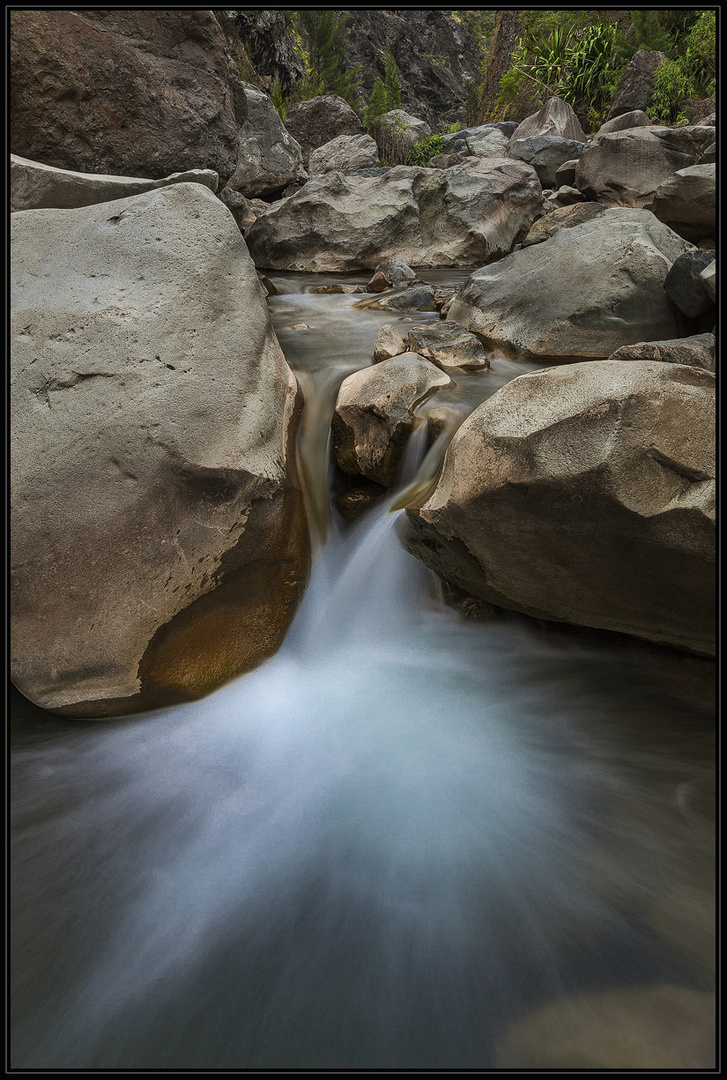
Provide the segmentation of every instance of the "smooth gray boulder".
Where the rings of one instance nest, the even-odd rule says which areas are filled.
[[[577,205],[559,206],[549,212],[535,222],[522,242],[522,246],[526,247],[545,241],[562,229],[569,228],[582,224],[599,216],[605,211],[605,207],[595,203],[581,203]]]
[[[652,121],[644,111],[640,109],[635,109],[630,111],[620,114],[604,122],[599,128],[594,137],[601,136],[615,131],[624,130],[634,127],[652,126]]]
[[[547,368],[510,381],[473,412],[453,437],[436,488],[422,505],[408,508],[407,548],[442,576],[487,602],[543,619],[616,631],[703,654],[715,654],[715,377],[697,368],[660,362],[607,360]]]
[[[714,299],[708,294],[701,277],[702,271],[715,261],[713,251],[694,247],[675,260],[665,279],[664,287],[667,294],[685,316],[696,319],[714,309]]]
[[[648,210],[609,209],[574,227],[560,228],[543,243],[532,244],[472,273],[452,303],[447,318],[475,333],[488,346],[533,359],[567,361],[607,357],[620,346],[646,340],[664,340],[679,336],[680,328],[663,286],[671,264],[691,246],[655,218]],[[563,209],[583,212],[583,206]]]
[[[716,164],[698,164],[679,170],[660,184],[653,197],[653,213],[677,232],[693,242],[714,234],[716,230]]]
[[[263,196],[279,195],[290,183],[307,179],[301,148],[282,123],[273,102],[263,92],[245,83],[244,90],[247,107],[247,118],[239,133],[236,169],[226,184],[228,189],[238,191],[248,198]]]
[[[406,352],[368,368],[361,369],[344,380],[338,394],[332,424],[334,454],[337,464],[346,473],[365,476],[387,488],[393,484],[402,452],[413,427],[415,407],[440,388],[450,386],[453,381],[435,365],[412,352]]]
[[[470,154],[475,156],[492,157],[507,157],[507,148],[509,141],[508,135],[496,128],[480,128],[469,132],[465,138],[465,145]]]
[[[587,142],[587,138],[573,109],[568,103],[556,97],[552,97],[548,100],[543,108],[523,120],[518,126],[510,138],[510,147],[519,140],[535,136],[556,136],[582,144]]]
[[[625,361],[648,360],[697,367],[710,372],[715,372],[715,336],[709,333],[664,341],[642,342],[622,347],[614,352],[608,359]]]
[[[175,173],[158,180],[144,178],[75,172],[50,166],[11,154],[10,159],[10,212],[48,208],[74,208],[126,197],[178,183],[193,182],[203,184],[213,192],[217,191],[219,179],[217,172],[207,169],[198,169]]]
[[[307,168],[311,176],[338,170],[346,175],[361,169],[379,166],[379,155],[376,141],[367,134],[341,135],[311,152]]]
[[[272,206],[249,228],[245,238],[256,264],[261,268],[313,272],[373,269],[385,259],[396,258],[414,267],[480,266],[509,252],[539,214],[543,195],[534,169],[524,163],[505,159],[472,158],[460,165],[444,170],[399,166],[373,176],[345,176],[336,172],[313,178],[296,194]]]
[[[490,366],[490,362],[480,341],[463,327],[449,322],[438,325],[427,325],[410,327],[408,334],[408,346],[410,350],[426,358],[446,372],[459,371],[488,370]]]
[[[404,340],[395,327],[391,324],[385,324],[379,331],[376,338],[374,346],[374,362],[378,363],[404,353],[408,351],[408,347]]]
[[[34,210],[12,214],[11,374],[12,643],[11,678],[24,695],[44,708],[77,716],[119,715],[197,697],[272,655],[286,632],[306,577],[308,539],[294,459],[295,426],[299,408],[297,385],[274,334],[257,274],[232,215],[206,187],[179,183],[133,197],[76,209]]]
[[[541,135],[515,139],[509,143],[508,156],[513,159],[525,161],[534,167],[543,188],[555,187],[557,170],[565,163],[579,158],[585,146],[585,142],[580,142],[552,135]]]
[[[284,121],[285,128],[301,147],[304,165],[307,166],[311,152],[341,135],[361,135],[364,131],[361,121],[355,112],[344,99],[337,95],[323,95],[304,101],[290,104],[287,109]]]
[[[702,152],[714,136],[711,128],[695,126],[675,127],[654,126],[634,127],[597,136],[588,143],[580,157],[576,171],[575,185],[589,199],[596,200],[608,206],[621,206],[640,208],[650,205],[659,186],[677,171],[694,165]]]

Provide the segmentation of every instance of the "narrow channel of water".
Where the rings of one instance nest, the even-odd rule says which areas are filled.
[[[284,646],[272,660],[200,702],[124,720],[76,723],[21,706],[13,725],[13,1067],[106,1069],[495,1068],[516,1023],[549,1004],[581,995],[667,985],[690,998],[708,1020],[714,983],[714,723],[708,670],[702,662],[617,637],[547,629],[515,616],[492,622],[469,619],[443,602],[437,578],[404,551],[396,537],[395,493],[352,526],[328,511],[327,431],[340,379],[371,361],[377,328],[435,320],[437,314],[402,316],[354,309],[355,295],[318,295],[311,290],[338,277],[275,276],[280,293],[269,302],[280,341],[308,396],[302,445],[319,548],[310,587]],[[519,372],[517,364],[495,359],[490,375],[471,376],[455,404],[465,410]],[[689,1041],[690,1022],[677,1010],[670,1024]],[[547,1060],[549,1048],[524,1035],[528,1052]],[[438,284],[457,279],[456,271],[423,276]],[[593,1041],[603,1036],[589,1012]],[[616,1065],[620,1031],[611,1032]]]

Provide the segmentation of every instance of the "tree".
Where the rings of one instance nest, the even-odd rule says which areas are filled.
[[[385,70],[384,85],[386,96],[386,111],[400,108],[401,104],[401,90],[399,80],[398,70],[392,50],[389,46],[386,51],[385,60]]]
[[[346,70],[344,47],[344,33],[348,12],[339,16],[331,9],[322,10],[302,9],[296,13],[296,24],[306,46],[308,75],[304,79],[306,96],[311,97],[323,94],[337,94],[353,105],[360,84],[360,67]]]

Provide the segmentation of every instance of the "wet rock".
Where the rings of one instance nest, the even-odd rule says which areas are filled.
[[[358,170],[371,167],[379,167],[379,155],[376,143],[368,134],[358,135],[341,135],[313,151],[309,157],[308,168],[311,175],[339,171],[347,175]]]
[[[84,9],[77,11],[51,9],[15,10],[10,13],[10,152],[58,168],[86,173],[161,178],[179,170],[202,169],[215,171],[223,184],[235,169],[238,127],[244,122],[245,100],[238,77],[230,72],[225,37],[211,10]]]
[[[394,326],[390,324],[385,324],[379,331],[377,335],[374,347],[374,362],[378,363],[408,351],[407,345]]]
[[[485,343],[513,354],[536,359],[569,360],[601,357],[605,359],[620,346],[641,341],[672,339],[682,332],[663,287],[671,263],[691,247],[646,210],[607,209],[578,225],[562,228],[566,215],[586,214],[586,205],[555,211],[550,217],[562,214],[558,229],[543,243],[533,243],[470,276],[453,301],[447,318],[466,327]]]
[[[136,177],[90,174],[63,170],[11,154],[10,165],[10,207],[12,212],[45,208],[72,208],[110,201],[177,183],[193,182],[202,184],[215,193],[218,185],[218,176],[214,171],[198,169],[173,174],[162,179],[154,180]]]
[[[665,341],[642,342],[622,347],[609,356],[609,360],[633,361],[638,360],[649,360],[697,367],[710,372],[715,372],[715,339],[712,333],[697,335]]]
[[[490,603],[543,619],[616,631],[708,655],[715,655],[715,378],[699,368],[646,361],[623,362],[610,360],[547,368],[512,380],[479,406],[454,435],[435,491],[421,507],[409,509],[408,549],[446,579]]]
[[[378,310],[410,312],[423,312],[436,310],[434,287],[427,285],[417,285],[399,292],[384,296],[380,299],[374,300],[359,301],[357,306]]]
[[[322,294],[358,294],[366,291],[362,286],[342,284],[330,284],[317,287],[312,290],[313,293]]]
[[[228,189],[239,191],[248,198],[280,194],[291,182],[306,180],[307,176],[303,163],[301,148],[283,125],[273,103],[263,92],[245,83],[244,90],[247,106],[247,117],[239,132],[236,169],[227,184]]]
[[[272,655],[285,634],[303,586],[307,565],[307,531],[292,458],[298,403],[297,386],[273,332],[258,277],[236,224],[220,201],[201,184],[176,184],[136,196],[77,209],[35,210],[13,214],[12,306],[13,434],[12,680],[26,697],[45,708],[75,716],[117,716],[199,696]]]
[[[496,1067],[503,1069],[633,1070],[638,1069],[714,1069],[716,1061],[716,1003],[714,995],[683,986],[664,984],[648,987],[627,987],[560,998],[541,1006],[532,1013],[516,1021],[500,1040],[496,1048]]]
[[[454,371],[487,370],[490,366],[489,360],[480,341],[463,327],[449,322],[438,326],[425,325],[412,327],[408,333],[408,346],[410,350],[424,357],[445,371]]]
[[[379,484],[360,478],[353,486],[335,495],[333,501],[337,509],[346,522],[352,523],[357,520],[368,510],[386,496],[388,490]]]
[[[636,111],[646,111],[653,103],[655,84],[655,70],[667,58],[665,54],[657,50],[639,49],[631,59],[621,79],[610,110],[607,119],[609,121],[622,115]]]
[[[461,165],[444,170],[399,166],[376,176],[345,176],[336,172],[312,178],[300,192],[272,206],[248,229],[245,238],[257,266],[266,269],[282,269],[309,272],[329,272],[370,269],[393,257],[414,267],[483,265],[510,251],[518,236],[525,233],[540,212],[542,193],[535,171],[525,163],[504,159],[471,158]]]
[[[557,136],[543,135],[517,139],[509,144],[508,157],[524,161],[534,166],[543,188],[556,186],[556,173],[558,168],[566,162],[580,157],[586,142],[578,142]]]
[[[382,292],[387,288],[414,283],[417,279],[417,273],[410,267],[397,259],[390,259],[378,265],[373,276],[366,286],[366,291],[376,293]]]
[[[664,288],[667,294],[683,314],[689,318],[698,318],[713,309],[714,301],[705,288],[701,274],[714,260],[713,250],[693,248],[687,251],[673,263],[664,281]]]
[[[288,106],[284,122],[285,128],[300,146],[306,168],[311,154],[316,149],[343,135],[353,136],[362,135],[364,131],[361,121],[352,108],[339,95],[323,95],[302,102],[294,103]]]
[[[700,164],[679,170],[660,184],[653,197],[653,213],[678,233],[693,242],[715,233],[716,227],[716,164]]]
[[[354,373],[343,381],[337,399],[332,425],[335,461],[345,473],[365,476],[387,488],[393,484],[401,455],[414,423],[414,408],[439,388],[451,385],[452,380],[433,364],[411,352],[400,355]]]
[[[537,136],[555,136],[581,144],[586,143],[587,138],[571,106],[566,102],[556,97],[552,97],[541,110],[529,116],[520,123],[511,137],[509,145],[511,147],[519,140]]]
[[[713,135],[710,128],[649,126],[609,132],[595,137],[585,148],[579,160],[576,172],[575,186],[589,199],[598,201],[607,206],[621,206],[641,208],[651,203],[658,188],[676,172],[694,165]]]

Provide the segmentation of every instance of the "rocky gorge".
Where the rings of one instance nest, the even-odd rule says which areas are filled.
[[[480,649],[515,656],[512,625],[574,637],[580,647],[638,657],[704,693],[715,654],[716,117],[670,127],[630,109],[587,136],[569,103],[556,97],[522,120],[477,125],[447,134],[447,155],[424,166],[386,166],[345,100],[328,94],[290,108],[283,123],[269,96],[239,76],[213,12],[48,11],[13,12],[11,77],[11,681],[63,731],[77,719],[108,719],[84,742],[99,778],[111,776],[101,748],[104,727],[131,751],[132,733],[182,708],[197,709],[240,686],[249,718],[270,699],[264,722],[272,733],[296,652],[319,639],[332,656],[355,607],[374,643],[378,618],[398,598],[389,651],[415,654],[406,589],[412,554],[444,589],[450,618],[477,628],[462,646],[475,668]],[[643,1062],[625,1035],[611,1058],[611,998],[621,981],[558,974],[563,1010],[550,1030],[586,1015],[586,1067],[711,1067],[711,1044],[710,905],[708,768],[702,757],[680,788],[701,858],[686,900],[672,895],[689,876],[688,840],[668,857],[656,891],[641,907],[636,887],[624,896],[620,855],[600,877],[591,851],[565,872],[576,882],[586,865],[598,915],[581,918],[588,941],[611,904],[649,926],[646,990],[629,967],[635,1032],[648,1032]],[[183,1067],[191,1044],[173,1034],[172,994],[158,1057],[152,1031],[119,1049],[94,1013],[88,1054],[77,1035],[55,1038],[67,1019],[49,1006],[20,1005],[19,1063],[24,1067]],[[355,1051],[326,1028],[300,1051],[292,1034],[279,1057],[254,1042],[262,1014],[242,1034],[191,1054],[198,1067],[396,1065],[445,1064],[450,1049],[422,1050],[369,1033]],[[539,1032],[551,998],[543,991],[453,1053],[466,1066],[571,1067],[573,1061]],[[343,564],[331,537],[370,527],[376,507],[399,510],[378,589],[364,544],[316,623],[322,577]],[[281,771],[258,805],[287,805],[279,785],[291,766],[271,734],[251,730]],[[673,1048],[662,1050],[649,994],[666,994],[676,1018]],[[302,660],[296,678],[313,731],[322,709]],[[419,836],[402,827],[405,872],[416,882]],[[91,1017],[95,974],[66,1003]],[[547,938],[560,941],[568,904],[557,897]],[[436,650],[422,642],[437,702],[450,668],[436,681]],[[149,987],[134,967],[128,1006],[133,1012]],[[175,978],[171,952],[159,945],[159,978]],[[181,905],[182,939],[205,916]],[[480,817],[491,813],[473,778],[467,794]],[[690,702],[696,730],[707,733],[709,708]],[[526,836],[530,811],[502,796]],[[331,685],[350,679],[358,661],[351,652]],[[649,844],[642,836],[627,843],[629,867]],[[379,679],[381,658],[366,669],[365,699]],[[678,952],[681,936],[689,956],[663,959],[654,939]],[[316,753],[296,727],[293,755]],[[274,956],[296,937],[292,929],[269,943]],[[414,739],[418,714],[396,699]],[[35,776],[31,752],[22,749],[20,775]],[[217,897],[228,888],[216,864],[210,877]],[[299,849],[292,808],[284,844]],[[487,690],[478,684],[470,694],[475,718]],[[527,880],[527,862],[514,862],[513,881]],[[607,803],[611,772],[595,784]],[[434,753],[420,796],[436,778]],[[611,812],[631,820],[628,797]],[[339,1011],[322,988],[323,1013]],[[367,590],[379,598],[368,622]],[[376,722],[391,706],[376,698]]]

